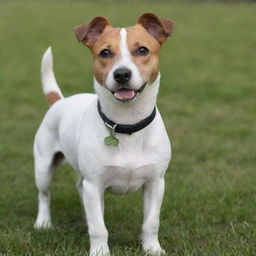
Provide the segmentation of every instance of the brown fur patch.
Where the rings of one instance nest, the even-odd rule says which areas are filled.
[[[160,45],[146,30],[142,25],[138,24],[137,25],[130,27],[126,28],[127,32],[127,38],[128,48],[132,55],[133,62],[135,63],[139,70],[141,75],[143,76],[145,80],[150,82],[151,83],[155,80],[159,72],[159,57]],[[143,46],[149,49],[149,54],[145,56],[139,56],[133,53],[138,49],[138,48]]]
[[[152,13],[144,13],[138,18],[137,23],[140,24],[146,29],[149,34],[157,40],[159,44],[161,44],[172,34],[175,23],[174,21],[164,18],[159,17]]]
[[[49,92],[46,96],[47,99],[50,105],[53,105],[54,103],[60,99],[61,99],[61,98],[57,92]]]
[[[107,26],[104,31],[96,42],[91,49],[92,54],[94,59],[93,66],[93,68],[96,80],[102,85],[104,86],[107,75],[111,68],[114,63],[119,56],[120,54],[119,46],[120,38],[120,28],[112,28],[111,26]],[[100,52],[105,49],[109,50],[113,53],[113,57],[105,58],[98,56]]]
[[[94,45],[94,44],[98,39],[100,35],[104,30],[106,26],[110,25],[109,21],[106,18],[102,17],[95,17],[91,22],[74,27],[74,31],[79,42],[83,42],[86,46],[91,47]]]

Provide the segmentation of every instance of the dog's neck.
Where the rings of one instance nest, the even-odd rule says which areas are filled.
[[[135,99],[130,102],[121,102],[115,99],[111,93],[104,87],[98,83],[96,79],[94,79],[94,85],[95,91],[98,96],[101,105],[102,111],[109,119],[116,123],[121,124],[134,124],[144,119],[149,116],[152,112],[156,104],[156,100],[159,87],[160,79],[160,72],[155,80],[152,84],[147,84],[145,88],[142,93],[138,93]]]

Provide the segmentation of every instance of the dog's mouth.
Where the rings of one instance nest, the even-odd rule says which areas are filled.
[[[138,93],[141,93],[144,89],[146,86],[147,82],[146,82],[139,88],[141,89],[136,90],[130,89],[126,87],[120,87],[115,91],[111,91],[113,95],[117,100],[125,102],[130,101],[136,97]]]

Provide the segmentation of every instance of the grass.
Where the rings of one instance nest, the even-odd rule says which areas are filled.
[[[39,64],[42,53],[49,45],[53,46],[56,76],[64,94],[69,95],[85,91],[92,91],[92,70],[90,52],[77,43],[72,31],[72,27],[87,21],[98,15],[103,15],[109,18],[115,26],[125,26],[134,24],[137,16],[144,11],[152,11],[164,17],[171,17],[178,23],[172,38],[164,45],[161,56],[161,66],[162,80],[158,104],[163,116],[172,141],[173,157],[170,167],[166,175],[166,192],[161,217],[160,240],[168,255],[256,255],[256,159],[255,154],[256,128],[255,109],[256,54],[255,50],[256,40],[256,5],[239,3],[233,4],[211,3],[191,4],[183,2],[152,1],[148,2],[98,1],[93,2],[75,1],[0,1],[0,44],[1,48],[0,57],[0,157],[1,161],[0,180],[0,255],[86,255],[89,246],[88,237],[78,196],[74,187],[75,175],[69,166],[62,166],[56,174],[52,186],[52,210],[54,229],[47,231],[34,231],[33,226],[37,210],[37,193],[34,183],[32,150],[33,136],[47,108],[40,86]],[[142,255],[138,239],[142,217],[142,198],[140,192],[125,196],[106,195],[106,221],[109,232],[109,242],[113,255]]]

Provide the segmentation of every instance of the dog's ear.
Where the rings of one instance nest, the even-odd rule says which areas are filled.
[[[171,20],[159,17],[152,13],[144,13],[137,19],[137,23],[141,25],[146,29],[148,33],[158,41],[160,45],[171,35],[174,27],[175,26],[175,22]]]
[[[87,47],[92,47],[93,45],[97,40],[100,36],[101,34],[104,30],[106,26],[110,26],[110,24],[108,20],[103,17],[95,17],[93,20],[88,23],[76,26],[73,29],[77,38],[79,42],[83,42]]]

